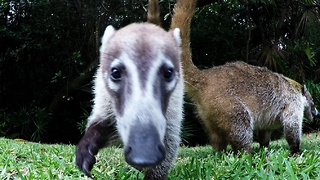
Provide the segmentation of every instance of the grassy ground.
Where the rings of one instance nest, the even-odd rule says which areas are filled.
[[[220,153],[212,151],[211,146],[205,146],[188,148],[184,147],[180,148],[179,154],[168,178],[173,180],[186,179],[194,180],[203,179],[275,179],[320,179],[320,133],[314,134],[303,135],[302,144],[303,154],[290,157],[287,142],[282,139],[272,142],[269,149],[259,149],[258,145],[254,143],[253,152],[251,155],[244,153],[237,154],[229,153]],[[74,163],[74,154],[75,146],[69,145],[48,145],[36,143],[24,142],[0,138],[0,179],[87,179],[76,167]],[[100,151],[97,157],[98,161],[92,172],[94,179],[142,179],[144,175],[126,164],[123,157],[123,149],[115,147],[110,147]]]

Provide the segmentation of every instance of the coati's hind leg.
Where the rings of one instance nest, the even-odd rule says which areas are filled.
[[[217,150],[218,151],[226,151],[227,145],[228,145],[228,141],[225,137],[225,136],[217,132],[216,130],[212,129],[210,133],[210,141],[213,149]]]
[[[258,130],[257,133],[257,140],[260,145],[261,149],[263,147],[267,147],[269,146],[271,133],[270,130]]]
[[[114,124],[111,124],[107,121],[96,120],[95,123],[90,124],[80,142],[77,144],[76,149],[76,164],[79,168],[82,171],[88,176],[90,177],[90,172],[96,162],[95,156],[98,152],[98,150],[108,145],[116,136],[116,134]]]

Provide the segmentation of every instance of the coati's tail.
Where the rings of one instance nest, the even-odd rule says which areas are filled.
[[[152,23],[156,25],[161,26],[160,16],[159,5],[159,1],[157,0],[149,0],[148,3],[148,8],[147,21],[150,23]]]
[[[193,17],[196,5],[196,0],[177,0],[177,2],[174,7],[174,13],[172,17],[171,29],[178,28],[180,28],[182,41],[185,43],[190,43],[190,29],[192,17]]]
[[[172,17],[171,29],[178,28],[180,29],[182,43],[181,44],[182,53],[181,55],[181,59],[184,71],[185,82],[186,91],[189,96],[194,93],[193,91],[197,89],[197,84],[202,80],[201,71],[193,64],[192,59],[192,54],[190,45],[190,41],[191,21],[195,11],[196,5],[196,0],[177,0],[177,4],[176,2],[174,9],[174,13]]]

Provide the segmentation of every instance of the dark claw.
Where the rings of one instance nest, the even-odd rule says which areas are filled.
[[[78,167],[86,176],[91,177],[90,172],[92,170],[93,166],[96,162],[95,154],[96,155],[98,151],[98,148],[93,148],[95,147],[89,144],[91,143],[87,142],[84,142],[86,141],[82,139],[77,146],[76,151],[76,164]]]
[[[92,170],[93,166],[96,162],[96,160],[95,155],[98,153],[99,149],[100,149],[107,145],[114,137],[114,133],[115,133],[114,129],[113,124],[110,124],[106,121],[95,120],[100,123],[94,124],[93,124],[89,127],[87,129],[84,135],[76,147],[76,164],[78,167],[86,176],[91,177],[90,171]]]
[[[92,170],[93,166],[93,164],[89,165],[91,164],[84,163],[81,170],[85,175],[91,178],[93,177],[91,175],[90,172]]]

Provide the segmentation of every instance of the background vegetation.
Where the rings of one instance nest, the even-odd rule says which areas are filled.
[[[83,131],[84,122],[91,109],[91,81],[98,62],[98,52],[101,34],[105,27],[110,24],[117,28],[122,27],[132,22],[138,22],[145,21],[146,15],[147,0],[120,1],[116,0],[20,0],[0,0],[0,136],[46,142],[77,143]],[[256,0],[199,0],[198,8],[192,23],[192,35],[191,39],[194,59],[194,63],[201,68],[207,68],[215,65],[219,65],[229,61],[242,60],[255,65],[266,66],[274,71],[282,73],[296,80],[301,83],[306,84],[313,96],[316,104],[320,104],[320,39],[319,2],[315,0]],[[205,134],[197,120],[192,104],[186,103],[186,117],[184,134],[185,144],[190,145],[206,143]],[[160,0],[164,28],[169,28],[174,0]],[[320,124],[318,119],[312,122],[306,122],[304,130],[309,131],[319,131]]]

